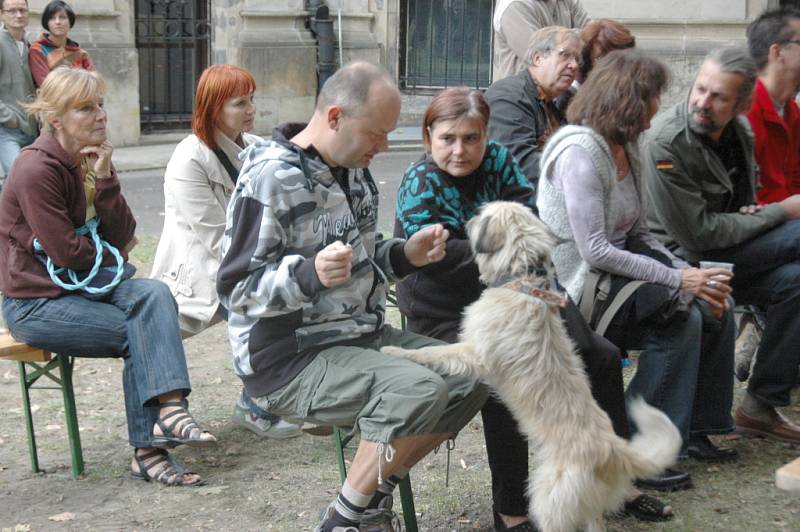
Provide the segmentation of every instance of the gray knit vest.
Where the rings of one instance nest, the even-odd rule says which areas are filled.
[[[590,156],[603,185],[606,232],[610,234],[614,221],[618,219],[622,213],[610,212],[610,193],[616,178],[616,169],[610,148],[604,138],[588,127],[569,125],[561,128],[550,138],[543,151],[537,197],[537,205],[540,217],[563,242],[554,249],[553,261],[560,281],[574,301],[579,302],[582,293],[585,277],[590,268],[580,255],[572,231],[568,217],[564,195],[551,182],[556,160],[566,148],[576,144],[585,149]],[[643,193],[640,179],[640,168],[638,158],[638,146],[629,144],[626,148],[639,195],[644,207]]]

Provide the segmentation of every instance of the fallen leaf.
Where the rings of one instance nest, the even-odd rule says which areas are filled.
[[[14,378],[15,377],[10,370],[3,374],[3,378],[7,380],[10,380]]]
[[[45,430],[51,431],[60,430],[61,428],[61,426],[57,424],[49,424],[45,426]]]
[[[720,470],[721,469],[717,466],[711,466],[707,468],[707,472],[712,473],[719,472]]]
[[[220,485],[222,486],[203,487],[197,488],[194,492],[200,495],[219,495],[230,487],[226,485]]]
[[[37,404],[35,404],[31,406],[30,410],[34,413],[40,410],[41,406]]]
[[[462,469],[466,470],[467,469],[467,465],[464,459],[462,459],[464,458],[460,459],[460,464],[462,468]]]
[[[13,527],[13,532],[29,532],[33,529],[31,529],[31,525],[27,524],[16,524],[14,528]]]
[[[51,521],[58,522],[62,522],[74,520],[76,517],[74,513],[68,512],[64,512],[62,513],[50,516],[47,518]]]

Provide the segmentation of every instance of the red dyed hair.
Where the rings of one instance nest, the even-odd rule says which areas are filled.
[[[255,80],[248,71],[239,67],[227,64],[218,64],[207,68],[201,73],[196,92],[194,109],[192,117],[192,130],[197,137],[212,150],[218,147],[215,137],[214,131],[219,123],[224,103],[227,99],[253,93],[256,88]]]
[[[635,47],[635,38],[627,27],[617,21],[603,18],[591,21],[583,28],[580,35],[584,45],[582,53],[583,57],[582,73],[584,81],[597,60],[612,51],[626,49]],[[593,52],[596,46],[599,52],[599,56],[593,59]]]
[[[423,143],[429,153],[431,144],[430,131],[437,121],[448,120],[459,120],[463,118],[475,119],[479,120],[483,132],[487,130],[490,113],[489,107],[484,97],[479,91],[466,87],[451,87],[441,91],[434,96],[424,114],[422,128]]]

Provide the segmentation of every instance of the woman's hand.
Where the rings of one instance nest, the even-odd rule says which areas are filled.
[[[95,174],[96,179],[101,179],[111,177],[111,157],[113,150],[113,145],[107,140],[98,146],[87,146],[81,149],[80,153],[86,157]]]
[[[681,288],[688,291],[709,303],[715,316],[721,317],[724,312],[730,308],[728,297],[732,291],[729,283],[734,273],[723,268],[700,269],[696,268],[688,268],[681,271]]]
[[[419,268],[435,262],[441,261],[445,255],[445,248],[446,242],[449,236],[449,231],[440,224],[435,224],[424,228],[411,235],[404,245],[404,252],[407,258],[412,265]]]

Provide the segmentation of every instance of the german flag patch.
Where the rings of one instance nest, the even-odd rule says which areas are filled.
[[[673,162],[668,160],[660,160],[656,162],[656,168],[659,170],[671,170],[675,167],[674,166]]]

